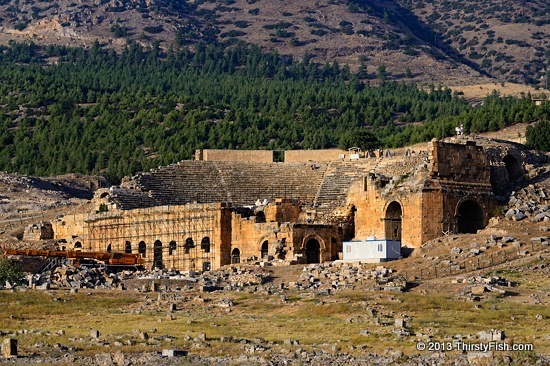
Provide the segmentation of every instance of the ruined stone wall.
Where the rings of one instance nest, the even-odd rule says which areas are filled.
[[[26,240],[36,241],[41,240],[46,240],[53,239],[54,235],[52,225],[48,222],[40,222],[40,223],[27,226],[25,230],[24,229],[23,239]]]
[[[203,150],[197,150],[195,154],[195,160],[214,161],[235,161],[248,162],[269,163],[273,162],[273,151],[267,150],[232,150],[210,149],[205,149]]]
[[[430,177],[434,179],[452,180],[453,181],[477,183],[490,183],[490,168],[487,157],[482,147],[476,145],[475,141],[469,141],[465,144],[451,144],[440,141],[432,141],[430,145],[429,156],[431,167],[431,172]]]
[[[262,258],[262,244],[267,243],[268,255],[275,257],[276,247],[278,241],[284,241],[287,245],[293,241],[293,234],[289,224],[282,224],[275,222],[257,223],[254,216],[247,218],[242,218],[241,215],[234,214],[232,221],[232,253],[235,254],[234,249],[238,250],[241,262],[253,260],[257,260]],[[294,255],[292,246],[289,246],[288,256],[291,257]]]
[[[300,221],[300,216],[302,211],[300,207],[297,202],[293,202],[293,200],[286,198],[278,198],[272,203],[265,207],[264,211],[266,222],[296,222]]]
[[[85,227],[84,220],[87,215],[81,214],[72,214],[63,216],[51,222],[53,231],[53,239],[56,240],[66,241],[69,245],[72,243],[74,238],[78,238],[82,237],[85,233]],[[91,250],[88,246],[87,250]],[[74,249],[71,246],[70,249]]]
[[[70,249],[78,249],[102,252],[108,251],[138,253],[144,257],[146,267],[157,267],[174,268],[180,270],[201,270],[205,268],[214,269],[228,263],[223,254],[228,252],[230,244],[226,230],[231,231],[231,227],[227,225],[228,209],[221,204],[190,204],[179,206],[160,206],[151,208],[128,210],[111,209],[104,212],[93,211],[73,218],[75,223],[83,222],[73,226],[56,224],[54,228],[56,239],[65,239]]]
[[[423,204],[421,192],[409,192],[406,194],[400,194],[396,191],[389,194],[382,194],[382,189],[377,184],[376,177],[372,176],[366,178],[362,185],[355,185],[351,195],[351,200],[356,208],[355,217],[355,235],[356,239],[365,239],[369,236],[374,236],[379,239],[393,239],[388,232],[389,230],[392,236],[395,228],[391,228],[391,223],[387,218],[388,206],[393,203],[399,205],[401,212],[401,221],[399,233],[403,246],[416,247],[421,245],[425,236],[423,230],[422,204]],[[358,189],[362,187],[362,191]]]
[[[257,223],[254,216],[246,218],[234,213],[232,221],[232,262],[236,261],[234,255],[238,251],[240,262],[260,260],[265,254],[272,258],[303,263],[307,262],[306,254],[307,244],[309,240],[317,241],[319,245],[318,256],[319,262],[323,262],[338,259],[342,246],[342,240],[338,232],[338,228],[333,225],[312,225],[275,222]],[[280,245],[283,249],[283,254],[279,255],[277,249]]]
[[[284,159],[285,163],[314,162],[326,162],[331,161],[342,160],[341,155],[343,155],[345,160],[349,160],[349,152],[344,150],[336,149],[323,149],[319,150],[286,150],[284,153]]]
[[[375,236],[380,239],[392,239],[399,229],[403,245],[417,247],[423,243],[446,233],[457,232],[465,227],[467,231],[473,227],[482,227],[486,225],[494,203],[490,182],[490,171],[488,161],[481,147],[471,144],[445,144],[439,141],[433,141],[426,161],[402,178],[404,182],[379,174],[371,173],[353,186],[348,197],[348,204],[355,205],[355,237],[362,240],[368,236]],[[391,207],[401,209],[400,228],[398,220],[392,219]],[[466,216],[471,214],[476,216],[476,221]]]
[[[294,236],[293,234],[294,239],[293,243],[295,256],[297,259],[301,258],[307,262],[307,245],[310,240],[319,242],[320,252],[319,254],[321,263],[334,260],[341,259],[342,244],[342,240],[337,227],[333,225],[315,225],[295,224],[292,225]]]

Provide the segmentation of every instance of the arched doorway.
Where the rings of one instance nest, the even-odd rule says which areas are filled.
[[[266,240],[262,243],[261,252],[261,257],[262,259],[268,256],[268,241]]]
[[[170,241],[169,246],[169,251],[168,255],[170,255],[171,256],[176,254],[177,246],[177,245],[176,241]]]
[[[146,256],[146,245],[144,241],[140,241],[138,244],[138,252],[144,259]]]
[[[320,263],[320,244],[318,240],[313,238],[311,238],[306,242],[305,249],[305,253],[307,261],[307,263]]]
[[[131,242],[129,241],[125,241],[125,253],[132,253]]]
[[[459,233],[475,233],[484,227],[484,218],[483,211],[480,205],[476,202],[472,200],[466,200],[459,204],[457,211],[457,224]]]
[[[236,264],[240,263],[240,250],[237,248],[236,248],[232,250],[231,255],[231,262],[232,264]]]
[[[154,242],[153,253],[153,266],[157,268],[162,269],[163,267],[163,262],[162,243],[158,240]]]
[[[191,249],[195,247],[195,246],[194,242],[192,238],[187,238],[184,245],[184,252],[185,254],[189,254],[190,250]]]
[[[78,241],[74,243],[74,250],[77,251],[81,251],[82,249],[82,243]]]
[[[210,251],[210,241],[209,237],[204,237],[201,241],[201,248],[204,252],[205,253],[209,253]]]
[[[505,166],[506,170],[508,174],[508,178],[509,182],[515,182],[520,179],[523,175],[523,169],[520,163],[514,156],[509,154],[504,157],[503,162]]]
[[[390,240],[401,241],[402,225],[402,210],[401,206],[398,202],[394,201],[388,205],[386,210],[385,221],[385,239]]]

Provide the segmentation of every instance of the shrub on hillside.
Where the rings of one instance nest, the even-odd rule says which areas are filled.
[[[0,285],[4,285],[6,281],[7,281],[13,285],[16,284],[20,284],[24,282],[24,275],[21,269],[10,260],[6,258],[0,258]]]

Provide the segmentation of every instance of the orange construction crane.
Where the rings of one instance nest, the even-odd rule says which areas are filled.
[[[82,259],[91,259],[105,263],[106,265],[123,266],[139,266],[144,264],[144,261],[140,254],[136,254],[117,252],[94,252],[74,251],[66,250],[62,251],[38,250],[23,249],[19,250],[13,249],[8,249],[4,247],[4,256],[12,255],[33,256],[39,256],[51,258],[53,257],[71,259],[77,262]]]

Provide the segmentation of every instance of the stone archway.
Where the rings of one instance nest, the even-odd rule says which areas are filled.
[[[231,262],[232,264],[236,264],[240,263],[240,251],[238,248],[234,248],[231,253]]]
[[[140,241],[138,244],[138,252],[144,259],[146,256],[146,243],[144,241]]]
[[[210,238],[208,237],[203,237],[203,238],[201,241],[201,248],[204,252],[205,253],[209,253],[210,251],[210,245],[211,247]]]
[[[169,242],[168,250],[169,249],[168,255],[171,256],[175,255],[177,251],[177,242],[173,240]]]
[[[162,269],[163,267],[163,259],[162,246],[162,242],[158,240],[154,242],[153,251],[153,266],[157,268]]]
[[[306,241],[304,248],[305,248],[305,254],[307,262],[308,263],[320,263],[321,255],[321,246],[318,240],[314,238],[311,238]]]
[[[523,169],[519,161],[513,155],[509,154],[503,158],[503,162],[505,166],[506,170],[508,174],[508,179],[510,183],[515,182],[520,179],[523,175],[524,174]]]
[[[392,201],[386,208],[386,213],[384,218],[385,224],[385,239],[390,240],[401,241],[402,227],[402,208],[400,203],[396,201]]]
[[[74,243],[74,247],[73,247],[75,251],[81,251],[82,249],[82,243],[79,241],[78,241]]]
[[[482,207],[474,200],[469,199],[465,200],[458,204],[457,209],[457,219],[458,233],[475,233],[484,227],[484,215]]]
[[[132,253],[132,249],[131,242],[129,241],[125,241],[125,247],[124,252],[127,253]]]

